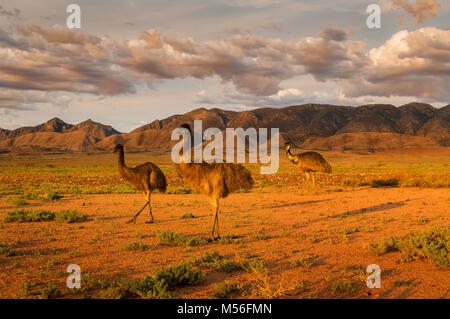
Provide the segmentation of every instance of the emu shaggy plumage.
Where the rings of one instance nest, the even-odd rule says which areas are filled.
[[[167,182],[165,176],[159,168],[159,167],[149,161],[133,168],[126,167],[124,159],[124,147],[119,143],[114,149],[114,153],[116,153],[118,157],[118,165],[120,176],[132,185],[136,189],[142,191],[146,199],[146,203],[142,209],[128,222],[136,222],[136,220],[139,215],[147,205],[149,206],[150,218],[151,218],[150,223],[156,222],[152,214],[151,201],[151,195],[152,191],[157,190],[165,192],[167,188]]]
[[[312,176],[313,185],[314,187],[314,191],[316,194],[315,172],[321,172],[330,174],[332,170],[331,166],[319,153],[312,151],[301,153],[294,155],[291,152],[291,148],[290,144],[286,143],[285,146],[286,150],[286,154],[289,159],[295,166],[299,168],[308,181]]]
[[[214,222],[211,234],[213,239],[219,238],[219,223],[218,219],[219,207],[219,199],[224,198],[240,189],[249,190],[253,187],[254,182],[251,176],[250,171],[240,164],[222,163],[186,163],[182,160],[180,163],[175,165],[177,172],[183,180],[194,190],[206,196],[207,196],[214,211]],[[182,126],[190,131],[189,125],[183,124]]]

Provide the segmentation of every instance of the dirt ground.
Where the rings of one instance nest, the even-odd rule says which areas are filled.
[[[230,261],[262,260],[267,267],[270,287],[281,290],[280,298],[450,298],[450,274],[448,270],[440,269],[425,261],[400,262],[398,251],[378,256],[367,253],[367,246],[388,236],[401,236],[413,231],[424,230],[434,226],[450,226],[450,196],[448,189],[420,188],[375,188],[359,187],[333,191],[320,190],[316,196],[310,190],[279,187],[266,187],[249,193],[233,194],[221,202],[220,228],[221,236],[234,235],[238,240],[234,243],[211,242],[193,247],[160,245],[157,231],[173,231],[185,236],[207,238],[211,230],[213,216],[206,198],[198,194],[153,194],[153,212],[158,224],[147,224],[148,211],[144,211],[135,225],[125,223],[145,203],[141,194],[72,195],[55,202],[30,201],[26,208],[56,211],[63,209],[76,209],[78,213],[89,215],[85,222],[68,224],[55,221],[30,223],[12,223],[0,222],[0,242],[12,243],[16,250],[28,253],[18,256],[0,257],[0,298],[18,298],[24,282],[41,282],[54,281],[63,292],[63,297],[72,298],[65,288],[67,264],[79,264],[82,271],[113,280],[124,278],[140,278],[154,273],[158,268],[179,263],[215,250]],[[174,290],[173,297],[190,298],[208,298],[214,294],[214,284],[221,282],[243,283],[253,280],[252,275],[244,270],[229,272],[206,271],[204,278],[199,284]],[[358,267],[365,269],[370,263],[381,266],[381,289],[367,289],[364,278],[352,278],[344,274],[346,267]],[[139,241],[151,246],[148,251],[126,251],[121,249],[126,243]],[[333,291],[330,286],[350,278],[354,281],[354,291]],[[0,201],[0,214],[3,220],[5,212],[17,208],[2,197]],[[292,262],[302,255],[314,263],[311,267],[301,267]],[[185,219],[181,216],[191,213],[195,218]],[[248,297],[237,294],[232,297]],[[302,289],[297,288],[302,281]]]

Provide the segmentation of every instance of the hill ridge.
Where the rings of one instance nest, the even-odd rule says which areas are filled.
[[[190,111],[184,114],[177,114],[140,126],[128,133],[121,133],[109,125],[101,124],[90,119],[76,124],[69,124],[56,117],[44,123],[34,126],[23,127],[13,130],[0,129],[0,152],[33,150],[38,151],[103,151],[112,149],[116,143],[126,144],[127,149],[136,151],[169,150],[175,142],[170,141],[171,130],[186,122],[192,125],[194,120],[203,119],[203,128],[216,127],[220,129],[241,127],[245,129],[249,127],[262,128],[278,127],[283,141],[289,141],[297,147],[312,149],[361,149],[372,150],[409,147],[417,147],[450,146],[450,105],[438,109],[427,103],[411,102],[397,107],[391,104],[372,104],[353,106],[308,103],[308,104],[286,106],[282,108],[259,108],[243,111],[224,110],[217,107],[209,109],[202,107]]]

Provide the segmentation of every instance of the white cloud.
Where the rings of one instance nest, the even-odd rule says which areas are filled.
[[[51,94],[45,94],[46,100],[61,105],[65,103],[61,97],[73,94],[92,94],[101,96],[118,95],[134,92],[137,84],[161,80],[188,78],[204,79],[218,77],[224,86],[232,84],[235,92],[226,98],[233,100],[254,100],[253,104],[293,103],[327,97],[320,94],[301,94],[301,88],[282,88],[280,83],[300,75],[310,75],[320,82],[333,81],[341,87],[343,94],[349,97],[368,96],[414,96],[442,101],[449,99],[448,83],[450,71],[450,30],[429,27],[410,32],[404,30],[395,34],[382,45],[367,51],[364,42],[347,39],[349,31],[328,27],[317,36],[285,41],[275,38],[266,38],[249,33],[236,35],[230,38],[219,38],[198,44],[192,37],[173,38],[165,36],[153,29],[143,32],[137,39],[117,40],[94,36],[57,26],[46,28],[33,25],[18,26],[16,33],[6,36],[0,32],[0,88],[15,90],[15,97],[4,98],[0,107],[9,108],[26,104],[21,92],[57,92],[58,100],[50,100]]]

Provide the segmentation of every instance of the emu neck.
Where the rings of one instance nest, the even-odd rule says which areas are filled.
[[[122,151],[120,151],[118,155],[118,163],[119,171],[123,176],[123,174],[127,169],[127,168],[124,161],[124,152]]]
[[[288,159],[295,164],[296,164],[297,161],[292,154],[290,150],[290,147],[286,152]]]

